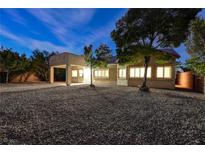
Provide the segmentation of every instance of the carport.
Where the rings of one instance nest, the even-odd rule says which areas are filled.
[[[72,83],[89,83],[90,77],[90,70],[88,66],[86,64],[84,60],[84,56],[72,54],[72,53],[65,52],[63,53],[52,56],[49,60],[50,72],[50,83],[54,83],[55,82],[54,75],[54,69],[57,68],[64,68],[65,70],[65,81],[66,85],[70,85]]]

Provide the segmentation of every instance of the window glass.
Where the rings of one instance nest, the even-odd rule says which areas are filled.
[[[79,70],[79,77],[83,77],[83,70]]]
[[[157,77],[159,78],[163,78],[163,67],[157,67]]]
[[[126,78],[126,69],[123,69],[123,77]]]
[[[101,78],[105,77],[109,77],[109,70],[95,70],[95,77],[103,77]]]
[[[144,73],[145,69],[144,67],[137,67],[135,68],[130,68],[130,77],[139,78],[143,78],[144,77]],[[147,72],[147,77],[150,78],[151,78],[151,67],[148,67]]]
[[[151,67],[148,67],[147,72],[147,77],[150,78],[151,78]]]
[[[143,78],[144,76],[145,69],[144,68],[140,68],[140,77]]]
[[[105,73],[105,77],[109,77],[109,70],[106,70]]]
[[[119,69],[119,77],[122,78],[126,78],[126,69]]]
[[[77,70],[72,70],[72,77],[77,77]]]
[[[131,78],[135,77],[135,68],[130,68],[130,77],[133,77]]]
[[[98,75],[98,71],[95,70],[95,77],[99,76]]]
[[[157,67],[157,78],[171,78],[171,66],[166,66],[164,67]]]
[[[164,68],[164,78],[171,78],[171,67],[169,66],[165,67]]]
[[[140,68],[135,68],[135,77],[139,78],[140,76]]]

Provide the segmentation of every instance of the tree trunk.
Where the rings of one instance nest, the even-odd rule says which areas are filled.
[[[10,82],[9,81],[9,71],[7,69],[6,78],[6,83]]]
[[[90,77],[91,81],[90,86],[94,85],[93,84],[92,77],[92,63],[90,66]]]
[[[145,56],[144,59],[144,67],[145,69],[144,74],[144,78],[142,86],[140,88],[141,91],[149,91],[149,89],[147,85],[147,73],[148,65],[150,60],[150,56]]]
[[[91,80],[90,87],[94,87],[93,82],[92,69],[92,60],[91,58],[90,67],[90,78]]]

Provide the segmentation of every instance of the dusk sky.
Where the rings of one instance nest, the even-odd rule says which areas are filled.
[[[65,52],[64,51],[75,53],[78,54],[83,54],[83,48],[85,45],[92,44],[94,45],[94,49],[102,43],[106,43],[113,51],[114,56],[115,54],[115,44],[112,40],[110,36],[110,32],[114,29],[116,21],[123,15],[124,15],[127,9],[0,9],[0,45],[9,48],[13,49],[21,54],[24,53],[29,57],[34,49],[38,48],[44,50]],[[184,61],[188,56],[185,48],[183,44],[175,50],[182,56],[180,60]],[[205,17],[205,9],[198,15]]]

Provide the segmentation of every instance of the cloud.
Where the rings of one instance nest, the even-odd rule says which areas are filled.
[[[7,38],[8,39],[15,41],[23,46],[24,46],[32,50],[37,49],[39,49],[51,51],[57,51],[62,52],[60,51],[65,51],[70,47],[63,46],[59,46],[47,41],[43,41],[30,38],[21,36],[18,35],[18,36],[8,31],[5,27],[1,26],[0,33],[0,35]]]
[[[110,32],[114,29],[115,25],[115,21],[119,19],[125,12],[126,10],[119,11],[118,14],[114,14],[108,21],[103,24],[99,25],[97,24],[93,25],[93,19],[96,14],[96,9],[24,9],[21,13],[20,10],[9,9],[8,13],[10,14],[12,19],[15,18],[16,22],[22,23],[23,24],[27,23],[28,30],[33,31],[32,33],[36,35],[40,38],[42,31],[35,31],[35,29],[29,29],[29,18],[24,19],[22,13],[29,15],[37,19],[39,22],[34,21],[37,23],[43,24],[48,30],[50,32],[54,35],[54,38],[57,38],[63,45],[59,46],[48,41],[50,38],[46,40],[38,40],[31,38],[31,36],[27,37],[22,35],[20,40],[17,34],[14,35],[7,30],[6,33],[4,29],[4,35],[26,46],[30,45],[32,46],[28,48],[45,48],[53,50],[66,50],[81,53],[84,45],[90,44],[97,45],[101,43],[106,43],[108,44],[113,43],[110,36]],[[102,19],[97,19],[100,20]]]
[[[69,40],[69,42],[75,44],[75,43],[73,40],[73,38],[78,38],[78,35],[73,31],[78,30],[87,24],[91,21],[95,13],[95,9],[27,9],[27,13],[28,12],[33,16],[43,23],[46,27],[48,27],[55,36],[65,44],[67,44]]]
[[[24,18],[20,15],[18,10],[12,9],[3,9],[1,10],[10,16],[12,17],[10,19],[14,20],[13,21],[22,25],[26,25],[26,23],[27,23],[25,18]]]

